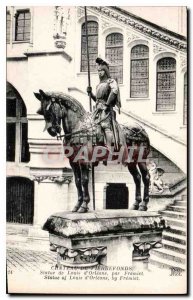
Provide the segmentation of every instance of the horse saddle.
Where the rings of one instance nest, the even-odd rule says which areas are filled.
[[[121,125],[121,127],[125,135],[126,139],[126,143],[129,144],[133,141],[147,142],[145,141],[149,140],[149,138],[146,132],[140,125],[137,124],[128,126]]]

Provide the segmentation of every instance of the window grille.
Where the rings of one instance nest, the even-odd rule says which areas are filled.
[[[187,73],[185,73],[184,78],[184,108],[183,123],[185,125],[187,125]]]
[[[31,16],[29,11],[18,11],[16,15],[15,32],[15,40],[18,41],[28,41],[30,40],[30,36],[31,20]]]
[[[11,17],[10,12],[7,12],[6,17],[6,42],[9,43],[10,43],[10,38],[11,24]]]
[[[132,48],[131,53],[131,78],[130,93],[130,97],[133,98],[137,98],[144,97],[142,98],[148,97],[149,91],[149,48],[145,45],[137,45]]]
[[[164,58],[160,59],[157,63],[157,93],[156,110],[159,111],[171,111],[175,110],[176,87],[176,62],[174,58],[167,57],[169,58]]]
[[[95,61],[98,55],[98,23],[94,21],[88,21],[87,24],[88,36],[88,40],[89,56],[90,70],[91,72],[96,71],[96,63]],[[82,24],[81,41],[81,72],[85,72],[88,70],[87,61],[87,51],[86,32],[85,23]]]
[[[110,74],[112,78],[118,81],[118,83],[123,83],[123,35],[119,33],[111,33],[113,34],[109,34],[106,38],[106,58],[109,63],[109,68]]]

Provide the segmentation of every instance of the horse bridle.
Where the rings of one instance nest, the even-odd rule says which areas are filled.
[[[72,137],[72,136],[88,130],[91,129],[92,129],[108,118],[110,114],[110,112],[101,120],[95,124],[94,124],[89,127],[82,128],[81,130],[78,130],[71,133],[69,133],[62,135],[60,134],[62,129],[60,125],[63,113],[63,108],[61,103],[59,101],[59,103],[52,99],[51,98],[51,102],[47,105],[45,115],[45,120],[53,124],[52,125],[49,129],[48,127],[48,131],[52,136],[56,136],[57,134],[57,139],[60,139],[60,141],[62,137]],[[58,104],[62,112],[62,114],[60,118],[58,118],[56,117],[57,113],[56,108],[56,104]],[[52,135],[51,129],[52,131],[53,129],[55,134],[56,132],[56,135]],[[52,111],[50,110],[52,107]]]
[[[49,129],[48,127],[48,131],[52,136],[52,131],[50,130],[54,130],[53,133],[55,132],[58,139],[58,135],[60,136],[61,131],[62,129],[60,124],[61,122],[61,118],[63,117],[57,117],[56,104],[58,104],[62,111],[62,107],[60,103],[56,103],[55,100],[51,99],[51,101],[47,106],[45,112],[45,117],[46,121],[50,122],[52,125]]]

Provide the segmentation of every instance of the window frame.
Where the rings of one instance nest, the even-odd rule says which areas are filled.
[[[130,53],[130,99],[147,99],[149,96],[149,46],[143,43],[140,43],[135,45],[131,48]],[[147,94],[142,96],[132,96],[132,78],[133,80],[132,75],[132,61],[140,61],[143,60],[144,62],[144,60],[148,62],[147,71],[148,77],[144,79],[147,79]],[[132,58],[132,50],[137,47],[140,47],[138,46],[143,46],[147,48],[148,50],[148,57],[142,58],[143,57],[136,58]]]
[[[85,23],[84,21],[81,25],[81,37],[80,41],[81,45],[80,62],[80,72],[83,73],[88,72],[88,68],[85,70],[83,70],[83,62],[82,58],[83,52],[83,37],[86,37],[86,34],[83,34],[83,27],[85,24]],[[91,20],[91,19],[87,21],[87,27],[88,29],[88,24],[92,22],[92,23],[96,23],[97,25],[97,34],[88,34],[88,38],[89,40],[89,36],[97,36],[97,50],[96,57],[98,56],[98,52],[99,42],[98,44],[99,38],[99,25],[98,21],[94,20]],[[95,73],[93,72],[97,72],[97,67],[95,67],[94,71],[91,66],[90,64],[90,72]]]
[[[28,128],[27,111],[25,116],[22,116],[22,110],[23,108],[27,109],[26,108],[24,101],[23,102],[22,98],[15,96],[17,95],[11,96],[7,95],[6,98],[6,100],[7,104],[9,100],[16,101],[16,109],[15,116],[7,116],[7,111],[6,114],[6,126],[11,123],[15,124],[15,156],[13,160],[7,160],[6,158],[7,163],[15,163],[13,164],[28,163],[30,160],[30,152],[26,154],[26,156],[27,154],[29,159],[25,160],[22,160],[22,144],[23,146],[22,139],[22,124],[27,124],[27,128]]]
[[[105,41],[105,57],[109,63],[109,67],[112,68],[110,67],[115,67],[116,69],[116,65],[111,66],[111,63],[108,57],[107,56],[107,49],[118,48],[122,48],[122,65],[117,65],[117,67],[122,67],[122,81],[119,81],[119,78],[115,78],[113,77],[116,81],[116,79],[118,80],[118,84],[123,84],[124,81],[123,74],[124,76],[123,71],[123,67],[124,51],[124,35],[120,32],[114,31],[116,32],[110,32],[107,36],[106,34]],[[114,34],[120,35],[122,38],[122,44],[117,46],[115,43],[115,45],[107,46],[107,38],[111,36],[112,35],[116,35]],[[111,72],[110,70],[110,75],[112,75]]]
[[[22,10],[17,10],[15,14],[15,18],[14,35],[14,42],[21,43],[27,43],[25,42],[29,43],[31,38],[31,29],[32,15],[30,9],[20,9]],[[18,30],[17,21],[20,14],[24,13],[23,14],[29,13],[30,15],[30,19],[25,19],[25,18],[21,20],[24,20],[24,25],[26,20],[30,20],[29,28],[29,32],[28,31],[27,33],[29,33],[29,38],[28,39],[24,39],[24,35],[26,32],[23,31],[25,30],[23,30],[22,31],[23,36],[23,40],[17,39]],[[21,27],[24,29],[26,27],[24,26]]]
[[[184,91],[183,95],[184,97],[183,101],[184,99],[183,104],[183,126],[187,126],[188,120],[188,100],[187,102],[188,98],[188,89],[187,85],[188,87],[187,74],[187,70],[184,74],[183,78],[184,80],[184,86],[183,93]]]
[[[10,11],[7,10],[6,13],[6,44],[10,44],[11,42],[11,23],[12,19]],[[7,20],[8,15],[10,18],[9,23],[10,21],[9,34],[9,39],[7,38],[8,36],[8,18]]]
[[[176,65],[177,63],[175,58],[171,56],[167,56],[159,59],[156,64],[156,112],[175,112],[176,110],[176,73],[177,75],[176,69]],[[174,95],[174,100],[173,109],[158,109],[158,75],[161,73],[175,73],[175,87],[174,92],[173,90],[175,97]],[[175,69],[171,70],[158,70],[158,65],[160,61],[164,60],[165,59],[170,59],[175,61]]]

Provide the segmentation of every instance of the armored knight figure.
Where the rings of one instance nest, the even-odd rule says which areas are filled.
[[[96,102],[96,109],[93,116],[95,122],[101,126],[97,127],[102,129],[101,135],[105,135],[105,140],[107,147],[111,147],[113,144],[115,149],[118,149],[118,145],[122,144],[121,139],[122,134],[120,133],[120,129],[116,120],[116,114],[113,108],[116,105],[120,111],[121,104],[120,102],[119,89],[118,85],[115,79],[112,79],[109,72],[109,68],[108,63],[101,59],[97,57],[96,62],[98,65],[98,71],[100,83],[96,86],[96,97],[92,92],[92,88],[90,87],[87,88],[87,94],[91,94],[91,98]]]

